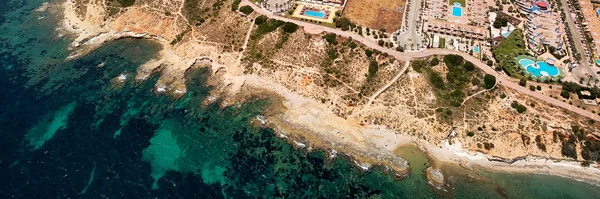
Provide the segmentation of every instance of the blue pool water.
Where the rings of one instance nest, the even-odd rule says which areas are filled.
[[[546,76],[555,76],[559,75],[559,69],[554,66],[550,65],[547,63],[542,61],[534,62],[533,60],[527,59],[520,59],[519,64],[535,77]],[[533,63],[537,63],[537,65],[535,64]]]
[[[324,18],[325,14],[325,12],[323,11],[318,11],[318,12],[316,11],[306,10],[304,14],[304,15],[312,17],[320,18]]]
[[[459,17],[463,16],[462,15],[462,8],[460,3],[456,2],[455,2],[453,7],[452,8],[452,16]]]
[[[511,31],[507,32],[506,32],[502,34],[504,38],[505,37],[506,38],[513,32]]]
[[[477,53],[481,52],[480,51],[478,46],[475,46],[474,48],[474,52]]]
[[[600,59],[597,59],[596,62],[597,65],[600,65]]]

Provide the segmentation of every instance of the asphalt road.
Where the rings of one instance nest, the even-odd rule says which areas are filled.
[[[565,12],[566,17],[566,21],[572,36],[575,47],[577,51],[581,56],[582,59],[578,66],[572,70],[572,74],[576,77],[576,81],[579,81],[579,78],[584,77],[587,83],[588,79],[586,75],[592,75],[596,79],[598,79],[598,76],[593,68],[590,64],[590,57],[585,55],[585,50],[584,41],[585,41],[579,31],[577,31],[577,27],[572,16],[571,17],[571,12],[569,8],[569,4],[568,0],[561,0],[563,12]]]

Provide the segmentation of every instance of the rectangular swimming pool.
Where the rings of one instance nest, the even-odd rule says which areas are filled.
[[[318,11],[306,10],[304,13],[304,15],[312,17],[320,18],[324,18],[325,14],[325,12],[323,11]]]
[[[462,7],[457,6],[453,6],[452,9],[452,16],[458,17],[462,17]]]

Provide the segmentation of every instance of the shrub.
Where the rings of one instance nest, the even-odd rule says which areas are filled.
[[[348,30],[349,30],[350,27],[353,26],[353,25],[349,19],[344,17],[340,17],[342,18],[338,18],[335,20],[335,24],[337,28],[340,28],[345,31]]]
[[[436,57],[434,57],[430,62],[431,66],[437,66],[439,63],[439,59]]]
[[[526,87],[527,81],[526,79],[525,79],[520,79],[519,84],[520,85],[524,87],[525,85]]]
[[[530,85],[529,88],[531,91],[535,91],[536,89],[537,88],[533,85]]]
[[[474,132],[469,132],[468,131],[467,136],[472,137],[474,136]]]
[[[329,33],[323,36],[323,37],[328,43],[333,45],[337,45],[338,43],[336,37],[337,39],[337,35],[333,33]]]
[[[520,104],[516,101],[514,101],[511,103],[511,107],[515,109],[515,111],[516,109],[518,113],[522,113],[526,111],[526,107]]]
[[[357,45],[355,42],[350,42],[349,46],[348,44],[349,48],[354,49],[358,46]]]
[[[128,7],[133,5],[134,3],[135,5],[135,0],[115,0],[117,1],[118,4],[122,7]],[[110,0],[113,2],[116,1],[114,0]]]
[[[245,14],[245,15],[249,15],[250,14],[254,11],[252,7],[247,5],[245,6],[240,7],[239,11]]]
[[[563,98],[568,99],[570,98],[570,92],[569,92],[565,90],[562,90],[560,94]]]
[[[464,65],[465,70],[468,71],[473,71],[475,68],[473,64],[474,63],[472,63],[468,61],[466,61]]]
[[[537,85],[536,89],[539,91],[541,91],[541,89],[542,89],[540,85]]]
[[[365,54],[367,57],[371,57],[373,53],[373,51],[368,49],[365,50]]]
[[[507,97],[508,96],[504,93],[502,93],[501,95],[500,93],[500,98],[503,99]]]
[[[239,5],[241,2],[241,0],[234,0],[232,4],[232,8],[231,6],[232,11],[234,11],[238,10],[239,6]]]
[[[480,83],[481,83],[479,78],[475,77],[473,77],[471,81],[471,84],[474,85],[480,85]]]
[[[403,52],[404,52],[404,48],[402,46],[398,46],[397,48],[396,46],[396,51]]]
[[[256,18],[254,22],[257,26],[258,25],[265,23],[268,19],[267,16],[263,15],[261,15],[257,17]]]
[[[496,77],[492,75],[488,74],[487,73],[484,77],[485,88],[488,89],[490,89],[494,87],[496,83]],[[468,63],[470,63],[469,61]]]
[[[429,76],[430,81],[434,86],[436,88],[440,89],[444,89],[444,87],[445,87],[443,78],[440,75],[440,74],[434,71],[430,71],[428,76]]]
[[[282,30],[283,28],[284,32],[289,33],[293,33],[297,31],[298,27],[298,25],[294,23],[290,22],[284,22],[286,23],[282,26]]]
[[[371,59],[370,62],[368,72],[368,79],[371,79],[376,76],[376,74],[378,71],[378,63],[373,59]]]
[[[379,41],[378,39],[378,44],[379,46],[383,46],[385,42],[384,41],[380,39]]]

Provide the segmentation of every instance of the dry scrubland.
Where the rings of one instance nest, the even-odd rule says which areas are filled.
[[[343,17],[346,17],[359,25],[379,30],[384,29],[388,32],[392,32],[396,30],[401,26],[406,4],[406,0],[349,0],[343,12]],[[398,7],[402,7],[404,9],[397,10]]]
[[[108,31],[116,32],[127,31],[151,34],[165,45],[160,57],[152,63],[142,66],[140,72],[161,69],[163,75],[158,83],[185,90],[183,74],[199,59],[208,59],[216,78],[223,77],[222,87],[215,87],[215,93],[233,91],[244,85],[244,78],[251,76],[277,84],[296,94],[321,104],[338,116],[363,126],[374,125],[383,125],[401,134],[410,135],[437,145],[453,131],[452,142],[461,142],[464,147],[504,158],[532,155],[562,159],[569,158],[596,160],[600,157],[598,153],[598,124],[592,124],[588,120],[501,87],[485,90],[483,74],[476,69],[470,69],[462,62],[448,66],[443,57],[435,57],[440,64],[431,64],[433,58],[426,60],[413,60],[407,73],[402,75],[394,84],[374,99],[372,104],[367,103],[373,94],[394,78],[406,64],[388,55],[370,50],[348,38],[342,38],[324,34],[314,35],[308,34],[300,27],[271,20],[263,20],[255,26],[251,20],[259,16],[254,12],[248,16],[231,10],[232,1],[138,1],[130,6],[123,6],[119,0],[109,2],[76,0],[75,5],[79,17],[90,23],[101,21],[98,26],[86,29],[91,36]],[[380,15],[366,15],[374,10],[387,9],[394,11],[397,5],[404,5],[404,1],[392,2],[350,1],[344,15],[356,22],[363,23],[368,26],[393,30],[398,27],[385,27],[382,25],[399,24],[379,19]],[[250,33],[248,46],[244,48],[246,33]],[[527,109],[519,114],[516,107]]]

